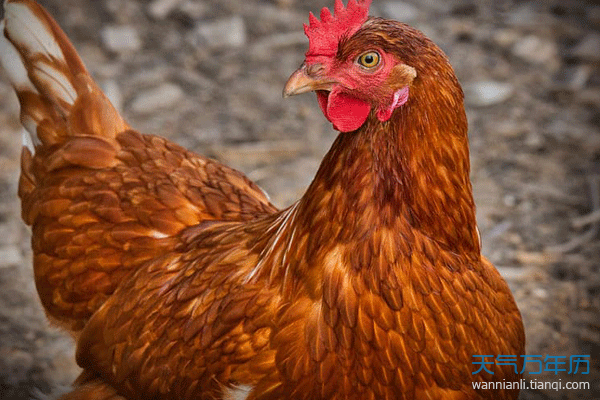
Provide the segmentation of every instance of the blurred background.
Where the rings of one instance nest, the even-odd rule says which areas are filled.
[[[526,329],[528,353],[546,356],[591,355],[590,374],[544,373],[537,375],[525,374],[523,378],[552,382],[590,382],[590,390],[529,390],[522,393],[521,399],[600,399],[600,34],[600,2],[577,0],[422,0],[390,1],[374,0],[370,14],[399,20],[420,28],[447,53],[464,88],[470,127],[472,174],[484,254],[496,265],[511,287],[522,312]],[[243,171],[267,191],[276,205],[286,207],[302,195],[335,135],[311,94],[282,100],[281,91],[287,78],[301,63],[308,43],[301,29],[309,14],[334,3],[329,0],[86,0],[41,0],[75,44],[87,67],[131,124],[140,131],[164,136],[196,152],[217,159]],[[73,341],[47,324],[33,285],[28,227],[21,223],[17,187],[21,141],[17,100],[2,73],[0,81],[0,399],[48,398],[70,384],[79,372],[73,357]]]

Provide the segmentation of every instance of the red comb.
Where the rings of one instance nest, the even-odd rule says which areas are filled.
[[[339,40],[343,35],[351,35],[357,31],[368,18],[368,10],[372,0],[364,0],[359,3],[355,0],[349,0],[347,7],[344,7],[342,0],[335,0],[334,11],[334,15],[332,15],[328,8],[322,8],[320,22],[311,11],[309,18],[310,25],[303,24],[305,33],[309,39],[309,48],[305,56],[314,56],[325,55],[332,56],[336,54]]]

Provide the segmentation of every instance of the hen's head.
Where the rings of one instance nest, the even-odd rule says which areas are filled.
[[[419,69],[416,64],[424,65],[420,56],[430,52],[432,43],[416,30],[398,22],[368,17],[368,10],[371,0],[350,0],[346,8],[340,0],[335,0],[334,15],[326,8],[322,9],[320,22],[311,12],[309,19],[311,24],[303,26],[309,39],[309,46],[304,63],[289,79],[284,90],[284,97],[316,90],[319,103],[327,119],[341,132],[348,132],[356,130],[362,126],[372,112],[379,121],[388,121],[396,109],[403,106],[409,99],[411,90]]]

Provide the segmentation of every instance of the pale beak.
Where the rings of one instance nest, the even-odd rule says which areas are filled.
[[[318,90],[322,90],[331,91],[332,87],[336,82],[325,77],[319,76],[320,68],[314,68],[314,66],[308,67],[305,63],[291,75],[286,84],[283,91],[283,97],[287,97]],[[317,73],[312,73],[315,69]]]

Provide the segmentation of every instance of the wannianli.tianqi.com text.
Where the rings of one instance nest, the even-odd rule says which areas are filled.
[[[555,381],[544,381],[532,379],[531,380],[522,379],[518,381],[512,381],[472,382],[473,389],[492,390],[507,390],[516,389],[525,390],[529,389],[536,390],[553,390],[557,391],[562,390],[590,390],[590,382],[562,382],[561,380]]]

